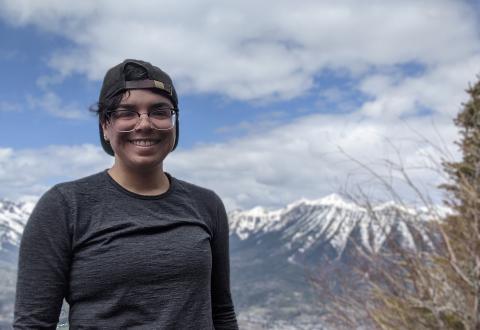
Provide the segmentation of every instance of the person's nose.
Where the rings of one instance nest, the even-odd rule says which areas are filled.
[[[139,115],[139,120],[135,128],[136,130],[145,129],[150,129],[152,128],[150,122],[149,116],[148,113],[142,113],[140,114]]]

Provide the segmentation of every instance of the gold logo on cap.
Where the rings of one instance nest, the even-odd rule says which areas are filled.
[[[164,90],[166,89],[164,83],[156,80],[154,80],[154,84],[156,88],[164,89]]]
[[[155,80],[153,80],[155,87],[163,90],[168,92],[171,96],[172,94],[172,87],[167,85],[167,86],[162,82]]]

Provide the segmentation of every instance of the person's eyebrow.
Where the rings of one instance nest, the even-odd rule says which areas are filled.
[[[149,108],[164,107],[174,108],[173,107],[169,102],[159,101],[161,102],[154,103],[149,106]]]
[[[163,101],[158,101],[160,102],[153,103],[149,105],[149,108],[162,107],[173,107],[170,103]],[[126,103],[120,103],[118,106],[118,107],[131,109],[137,108],[137,106],[136,104]]]
[[[127,103],[120,103],[118,106],[118,108],[123,108],[132,109],[136,107],[136,105]]]

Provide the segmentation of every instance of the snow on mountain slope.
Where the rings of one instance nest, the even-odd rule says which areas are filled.
[[[422,243],[433,248],[433,243],[426,224],[432,217],[428,212],[415,210],[389,202],[368,210],[345,200],[337,194],[333,194],[314,201],[303,199],[278,210],[269,211],[260,207],[245,211],[234,211],[229,214],[231,235],[236,235],[241,241],[271,233],[277,233],[288,249],[298,251],[302,253],[312,248],[312,246],[319,243],[327,243],[336,250],[337,254],[341,254],[354,233],[359,236],[360,243],[365,250],[371,253],[378,252],[385,243],[388,237],[395,235],[399,237],[400,243],[404,246],[412,249],[416,248],[417,243],[413,237],[421,237]]]
[[[9,201],[0,199],[0,251],[7,243],[15,246],[19,246],[22,233],[27,220],[34,207],[34,202],[24,202],[16,203]]]

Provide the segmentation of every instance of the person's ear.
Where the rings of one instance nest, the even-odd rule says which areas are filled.
[[[104,140],[107,142],[109,141],[108,135],[107,132],[107,126],[106,122],[105,122],[101,124],[102,128],[102,132]]]

